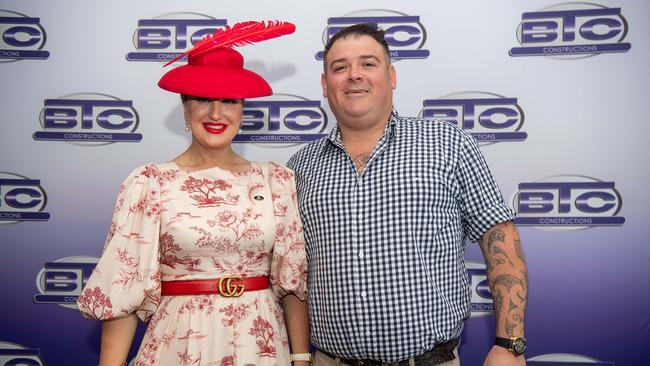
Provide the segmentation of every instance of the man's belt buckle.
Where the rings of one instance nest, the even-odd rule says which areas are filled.
[[[224,276],[219,279],[218,286],[218,292],[221,296],[226,297],[240,297],[245,290],[243,284],[237,285],[232,282],[236,280],[241,280],[241,277],[233,275],[227,275],[229,276]]]

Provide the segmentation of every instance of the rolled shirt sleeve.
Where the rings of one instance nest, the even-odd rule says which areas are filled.
[[[514,219],[516,213],[505,202],[484,158],[480,151],[477,143],[473,137],[462,130],[462,150],[459,155],[456,176],[460,189],[460,198],[459,203],[466,234],[471,241],[476,242],[481,239],[484,233],[496,224]]]

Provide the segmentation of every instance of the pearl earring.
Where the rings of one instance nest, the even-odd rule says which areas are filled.
[[[185,123],[185,132],[189,132],[190,130],[190,126],[188,122],[186,120]]]

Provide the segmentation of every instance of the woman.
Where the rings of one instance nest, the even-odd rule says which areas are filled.
[[[104,252],[78,300],[79,308],[85,317],[103,320],[100,359],[100,366],[126,365],[127,354],[135,332],[138,317],[149,323],[134,365],[287,365],[293,360],[296,366],[309,364],[309,327],[306,300],[306,263],[302,228],[295,201],[295,184],[291,170],[277,164],[251,162],[233,152],[231,144],[242,123],[244,98],[272,95],[271,87],[258,75],[243,68],[243,57],[236,51],[227,47],[202,48],[201,52],[190,52],[188,64],[171,70],[160,79],[159,87],[181,94],[187,130],[192,132],[192,142],[188,149],[172,161],[136,168],[122,184]],[[284,313],[276,302],[279,297],[283,303]]]

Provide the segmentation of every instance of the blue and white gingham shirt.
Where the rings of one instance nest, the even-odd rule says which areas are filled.
[[[363,172],[359,174],[344,147],[338,127],[334,128],[329,136],[305,146],[289,160],[288,166],[295,170],[299,204],[305,230],[309,268],[308,284],[313,345],[344,358],[366,358],[388,362],[394,362],[418,355],[460,335],[464,319],[469,315],[470,289],[464,263],[465,239],[477,241],[491,226],[514,218],[514,212],[506,205],[474,139],[460,128],[446,122],[399,117],[394,110],[384,133],[374,149]]]

